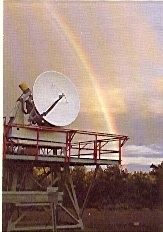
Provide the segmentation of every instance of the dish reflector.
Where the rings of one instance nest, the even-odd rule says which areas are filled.
[[[54,71],[48,71],[39,75],[36,80],[33,87],[33,98],[35,106],[39,114],[42,115],[43,119],[49,123],[56,126],[64,126],[68,125],[73,122],[76,118],[79,112],[80,107],[80,103],[79,96],[75,87],[71,80],[62,74]]]

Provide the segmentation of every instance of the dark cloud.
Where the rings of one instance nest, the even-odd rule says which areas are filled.
[[[152,158],[152,157],[155,158],[163,158],[163,147],[161,145],[157,144],[152,144],[147,146],[143,145],[128,145],[124,148],[125,152],[125,157],[137,157]]]

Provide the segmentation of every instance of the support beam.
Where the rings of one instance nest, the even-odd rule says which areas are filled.
[[[95,180],[99,167],[99,165],[97,165],[95,169],[94,176],[93,174],[93,179],[89,187],[85,198],[84,201],[81,211],[81,217],[82,217],[87,203],[90,192],[94,184]]]

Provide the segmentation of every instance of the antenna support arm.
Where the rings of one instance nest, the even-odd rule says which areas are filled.
[[[62,93],[63,94],[59,95],[59,97],[47,110],[40,115],[42,116],[46,116],[55,106],[65,95]]]

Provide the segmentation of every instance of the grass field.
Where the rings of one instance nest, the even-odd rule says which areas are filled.
[[[90,209],[86,209],[83,216],[83,220],[85,228],[84,227],[84,232],[163,232],[163,210],[156,209],[152,210],[147,209],[137,210],[132,209],[124,210],[111,210],[103,209],[105,210]],[[21,224],[24,226],[28,225],[31,223],[35,225],[41,225],[45,219],[48,224],[51,224],[51,216],[50,211],[47,215],[45,212],[31,210],[33,211],[29,211]],[[62,215],[63,220],[64,215]],[[66,216],[65,219],[66,221]]]
[[[84,217],[84,221],[86,228],[89,228],[85,231],[97,231],[101,232],[105,231],[118,232],[131,232],[129,231],[145,232],[149,231],[150,232],[163,232],[163,226],[161,230],[161,224],[163,224],[163,211],[161,210],[151,210],[147,209],[137,210],[130,209],[132,210],[103,210],[99,211],[95,209],[90,209],[85,211]]]

